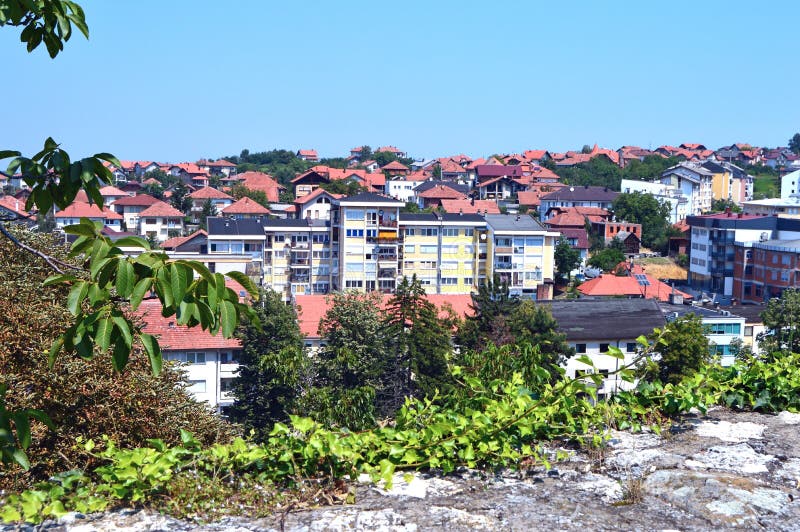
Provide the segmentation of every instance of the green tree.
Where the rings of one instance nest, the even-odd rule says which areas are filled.
[[[583,186],[585,185],[606,187],[612,190],[620,190],[620,185],[622,177],[622,171],[619,166],[608,159],[607,157],[600,156],[593,158],[587,162],[569,167],[556,167],[555,172],[561,177],[561,181],[567,184],[578,186]]]
[[[240,183],[232,185],[230,192],[230,195],[237,200],[241,199],[243,197],[247,197],[253,200],[263,206],[269,208],[270,204],[264,191],[251,189]]]
[[[524,342],[537,347],[540,355],[537,365],[547,370],[554,379],[561,376],[560,368],[574,353],[574,349],[568,345],[565,334],[558,331],[558,324],[547,307],[543,305],[537,305],[533,300],[523,300],[514,310],[509,319],[511,331],[517,343]]]
[[[688,314],[669,322],[662,331],[656,329],[649,337],[650,342],[655,344],[656,355],[645,364],[640,372],[642,377],[649,380],[657,379],[664,383],[679,383],[682,378],[693,374],[703,365],[709,362],[711,358],[711,353],[709,344],[701,318],[694,314]]]
[[[472,303],[471,302],[472,315],[466,319],[457,333],[457,342],[465,348],[479,350],[490,344],[498,345],[504,345],[513,341],[510,327],[508,323],[508,318],[520,303],[518,296],[510,294],[508,283],[495,274],[492,280],[487,279],[485,283],[478,287],[478,292],[471,295]]]
[[[572,247],[567,239],[562,236],[559,240],[555,248],[554,255],[556,270],[561,277],[569,279],[571,272],[580,265],[581,259],[579,250]]]
[[[385,151],[373,152],[372,159],[376,161],[380,167],[382,167],[391,162],[398,160],[398,156],[393,152]]]
[[[796,154],[800,154],[800,133],[796,133],[788,140],[788,146],[790,150]]]
[[[302,401],[301,410],[322,423],[358,430],[374,425],[378,411],[376,402],[378,393],[381,389],[386,367],[386,344],[382,333],[381,296],[377,293],[352,292],[334,293],[330,298],[332,305],[320,321],[319,332],[326,343],[317,354],[312,387]]]
[[[365,162],[373,158],[373,152],[371,147],[367,145],[365,145],[361,147],[361,151],[359,157],[359,158],[361,162]]]
[[[669,240],[669,217],[670,213],[668,204],[657,200],[652,194],[637,192],[631,193],[622,193],[614,200],[612,209],[617,219],[642,225],[642,244],[649,249],[661,252],[667,251]]]
[[[800,333],[798,329],[800,325],[800,290],[794,288],[783,291],[779,298],[770,298],[761,316],[767,332],[760,334],[758,338],[761,351],[768,359],[774,358],[784,353],[800,353]]]
[[[588,265],[598,268],[606,272],[614,270],[619,263],[625,260],[625,256],[623,252],[616,248],[608,247],[593,254],[588,261]]]
[[[142,192],[154,197],[160,200],[164,201],[164,188],[161,184],[155,183],[149,183],[142,186]]]
[[[289,414],[294,412],[308,375],[310,359],[303,349],[302,337],[294,307],[283,302],[280,295],[275,291],[261,289],[259,299],[253,306],[262,326],[258,328],[247,322],[238,328],[236,335],[242,342],[242,351],[238,358],[239,370],[233,384],[234,404],[227,409],[227,413],[232,421],[239,423],[248,431],[253,430],[258,441],[265,441],[275,422],[287,422]]]
[[[338,180],[334,180],[327,183],[323,183],[319,186],[331,194],[343,194],[347,196],[351,196],[367,190],[366,188],[356,181],[351,179],[342,179]]]
[[[738,213],[743,212],[741,207],[737,204],[730,200],[724,199],[716,199],[712,202],[711,211],[716,213],[721,212],[725,212],[728,208],[733,213]]]
[[[190,213],[192,205],[192,199],[188,196],[190,192],[188,187],[181,181],[178,181],[174,186],[172,190],[172,194],[170,198],[170,204],[176,209],[187,215]]]
[[[432,175],[433,179],[440,180],[442,179],[442,169],[440,164],[439,164],[434,165],[434,166]]]
[[[439,319],[437,307],[425,297],[425,291],[415,274],[410,280],[405,276],[398,286],[385,311],[384,332],[387,343],[387,351],[394,354],[387,362],[388,368],[386,375],[388,379],[383,388],[386,396],[383,411],[392,413],[398,409],[407,396],[432,396],[436,390],[446,393],[452,384],[447,364],[448,357],[452,351],[450,329]]]
[[[203,204],[202,210],[198,216],[199,228],[205,230],[207,229],[207,221],[208,217],[218,216],[217,209],[212,203],[210,199],[206,199],[206,200]]]

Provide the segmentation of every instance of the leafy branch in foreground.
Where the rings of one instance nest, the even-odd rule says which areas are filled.
[[[139,330],[126,312],[128,304],[134,312],[144,299],[154,294],[162,303],[162,317],[176,316],[178,325],[197,326],[214,334],[221,332],[225,338],[230,338],[243,315],[258,325],[258,317],[249,305],[240,302],[237,292],[226,286],[224,275],[211,273],[204,264],[191,260],[172,260],[163,252],[151,251],[148,242],[138,237],[127,237],[112,241],[101,233],[102,225],[83,218],[78,224],[65,227],[65,231],[78,237],[71,246],[70,257],[83,257],[83,265],[88,273],[88,278],[65,273],[49,277],[43,284],[65,283],[71,286],[66,306],[76,320],[52,345],[49,358],[51,366],[62,349],[88,359],[98,351],[103,354],[111,349],[114,368],[119,371],[124,368],[135,342],[141,344],[149,357],[154,375],[160,371],[162,360],[161,351],[156,338]],[[238,282],[254,297],[258,296],[257,289],[249,278],[240,272],[231,272],[227,275]],[[134,247],[143,251],[134,258],[125,255],[121,247]]]
[[[31,52],[44,42],[51,58],[55,58],[57,54],[63,50],[63,43],[69,40],[72,34],[73,25],[88,39],[89,34],[83,10],[77,3],[69,0],[3,0],[0,4],[0,26],[10,26],[23,27],[20,36],[20,41],[26,43],[27,51]]]

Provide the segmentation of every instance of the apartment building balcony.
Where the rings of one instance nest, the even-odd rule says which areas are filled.
[[[384,216],[379,219],[378,224],[379,227],[391,228],[395,228],[399,225],[398,224],[397,220],[394,220],[389,217]]]
[[[512,254],[513,252],[513,247],[511,246],[497,246],[499,247],[495,247],[495,254]]]
[[[378,253],[377,256],[378,261],[385,262],[389,261],[396,262],[398,259],[398,254],[396,253]]]
[[[378,269],[378,279],[396,279],[398,274],[397,269],[386,268],[384,269]]]
[[[308,249],[310,244],[309,242],[290,242],[289,244],[292,249]]]
[[[512,268],[512,264],[510,263],[495,263],[494,265],[494,269],[497,270],[509,270],[509,272]]]
[[[384,236],[380,235],[374,240],[379,244],[389,244],[387,245],[396,244],[394,245],[401,243],[401,239],[398,235],[390,236]]]
[[[310,266],[310,262],[308,258],[293,258],[290,263],[290,267],[295,268],[307,268]]]
[[[292,272],[289,277],[289,282],[294,283],[308,283],[310,278],[309,273],[302,273]]]

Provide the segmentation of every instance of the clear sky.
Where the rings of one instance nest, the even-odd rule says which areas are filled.
[[[800,19],[800,2],[678,1],[490,1],[332,1],[78,0],[86,11],[91,40],[76,34],[56,60],[49,59],[43,46],[28,55],[14,28],[0,28],[0,57],[5,76],[0,93],[5,104],[0,149],[38,150],[49,134],[75,157],[106,150],[124,158],[175,162],[277,148],[316,148],[322,156],[347,155],[351,146],[393,144],[419,158],[463,153],[478,156],[535,148],[562,151],[596,143],[613,149],[629,143],[646,147],[697,141],[713,148],[736,141],[768,146],[784,145],[800,127],[798,51],[796,21]]]

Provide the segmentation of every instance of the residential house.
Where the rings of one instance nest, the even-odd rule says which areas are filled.
[[[235,219],[258,218],[267,217],[271,215],[271,211],[251,198],[244,196],[243,197],[229,205],[221,210],[220,214],[227,217]]]
[[[330,193],[321,188],[317,188],[313,192],[297,198],[294,203],[296,210],[296,218],[301,219],[310,219],[330,220],[330,213],[332,202],[343,197],[342,195]]]
[[[699,215],[710,211],[714,197],[712,188],[713,172],[704,168],[701,164],[696,163],[684,162],[670,168],[661,174],[661,184],[673,187],[681,192],[681,195],[687,199],[687,211],[689,215]]]
[[[170,166],[166,172],[170,175],[180,178],[183,183],[197,187],[204,187],[209,185],[209,172],[200,167],[195,163],[178,163]]]
[[[287,189],[275,181],[272,176],[261,172],[253,171],[250,171],[238,174],[239,183],[251,190],[264,192],[267,198],[270,203],[276,203],[280,201],[280,194]]]
[[[99,222],[106,226],[118,231],[122,229],[122,224],[123,217],[105,206],[101,208],[96,205],[79,201],[75,201],[64,209],[56,211],[54,215],[56,226],[59,230],[68,225],[78,224],[81,218],[87,218],[94,222]]]
[[[771,198],[747,201],[742,203],[742,209],[745,214],[761,216],[772,216],[791,217],[796,218],[800,217],[800,194],[791,195],[787,198]]]
[[[703,168],[712,172],[712,195],[714,200],[725,200],[740,204],[745,201],[751,200],[753,191],[753,177],[748,175],[744,170],[733,164],[728,162],[705,161],[702,165]]]
[[[312,162],[319,162],[319,157],[317,151],[313,149],[301,149],[297,151],[296,156],[302,160]]]
[[[374,153],[383,152],[388,152],[394,154],[398,158],[407,158],[407,153],[403,151],[392,145],[385,146],[379,147],[374,150]]]
[[[479,280],[485,279],[487,254],[478,252],[481,246],[480,234],[486,235],[487,221],[479,214],[425,213],[401,213],[400,227],[403,241],[398,262],[400,269],[400,276],[409,278],[416,275],[428,294],[468,294],[477,289]],[[486,245],[484,237],[483,246],[485,251]]]
[[[168,362],[181,363],[188,386],[187,390],[197,401],[206,401],[210,406],[219,410],[233,403],[231,392],[233,383],[238,371],[237,358],[241,351],[241,342],[235,338],[226,339],[220,334],[214,335],[197,327],[191,329],[184,325],[178,325],[175,316],[165,317],[161,316],[161,302],[156,299],[145,299],[135,313],[144,321],[142,332],[153,335],[158,339],[163,353],[163,358]]]
[[[655,301],[644,299],[573,299],[542,302],[550,311],[558,324],[558,331],[566,335],[566,341],[575,351],[575,356],[566,362],[566,375],[572,379],[595,372],[603,376],[602,384],[597,390],[598,396],[606,397],[619,391],[633,389],[636,384],[624,380],[616,373],[620,368],[633,363],[641,349],[637,341],[639,337],[651,334],[655,328],[663,328],[665,324],[664,315]],[[622,360],[610,355],[610,347],[619,348],[623,356]],[[593,367],[578,361],[584,355],[592,361]]]
[[[110,206],[114,211],[123,216],[123,225],[130,230],[138,233],[139,223],[141,212],[160,201],[152,196],[145,194],[140,194],[133,196],[124,196],[114,201]]]
[[[423,182],[415,179],[409,179],[410,176],[399,176],[396,178],[385,180],[385,194],[393,198],[407,203],[414,201],[415,194],[414,189]]]
[[[289,218],[262,220],[262,231],[265,235],[263,285],[281,294],[285,302],[298,296],[310,294],[324,294],[341,289],[339,283],[339,243],[332,243],[332,226],[330,220],[311,218],[304,219]]]
[[[743,345],[744,341],[745,318],[732,313],[728,310],[713,309],[695,305],[674,304],[662,303],[661,308],[668,323],[686,315],[693,314],[701,319],[712,355],[718,356],[722,366],[731,366],[735,360],[735,352],[734,348],[736,344]]]
[[[21,200],[10,195],[0,196],[0,219],[3,221],[17,221],[31,225],[37,220],[36,215],[25,210],[25,200]]]
[[[784,290],[800,287],[800,232],[794,232],[794,238],[766,239],[754,241],[738,241],[734,243],[733,274],[733,285],[731,295],[744,303],[766,303],[769,299],[781,296]]]
[[[623,244],[626,255],[635,255],[639,253],[641,241],[642,229],[641,224],[622,221],[603,219],[605,220],[591,221],[591,228],[595,235],[607,245],[615,238],[619,239]]]
[[[547,229],[529,215],[493,215],[484,215],[487,225],[487,230],[485,235],[486,249],[486,277],[491,280],[495,274],[503,281],[508,283],[510,293],[533,299],[551,299],[554,281],[554,250],[556,241],[560,238],[560,234]],[[482,239],[478,249],[482,254]]]
[[[405,206],[404,202],[376,194],[366,192],[338,199],[332,204],[331,219],[333,230],[333,241],[339,243],[339,257],[338,266],[343,284],[339,289],[347,289],[351,288],[372,291],[393,292],[396,287],[398,275],[398,246],[400,241],[398,231],[399,209]]]
[[[207,232],[204,230],[199,230],[187,236],[180,236],[171,238],[165,241],[161,245],[161,250],[185,253],[189,253],[208,254],[208,245]]]
[[[220,159],[213,161],[203,159],[203,160],[198,161],[197,165],[200,169],[205,171],[212,175],[221,176],[228,178],[231,176],[236,174],[236,165],[224,159]]]
[[[585,297],[620,297],[654,299],[665,302],[678,298],[682,301],[692,299],[692,295],[679,290],[646,273],[646,269],[639,265],[627,263],[618,267],[619,273],[605,273],[584,282],[578,287],[578,291]]]
[[[109,207],[117,200],[131,195],[127,192],[119,189],[118,187],[110,186],[105,186],[100,189],[100,194],[103,198],[104,206]]]
[[[557,207],[596,207],[608,210],[611,209],[614,200],[620,194],[605,187],[591,186],[586,185],[576,187],[572,186],[558,189],[541,197],[539,210],[540,216],[540,220],[547,220],[552,208]]]
[[[381,167],[381,171],[386,175],[390,177],[407,175],[411,172],[410,168],[400,162],[395,160]]]
[[[226,193],[209,186],[210,187],[203,187],[187,195],[192,200],[192,204],[190,212],[190,216],[193,223],[197,223],[207,201],[210,201],[214,211],[213,215],[220,214],[223,209],[229,206],[234,202],[234,198]]]
[[[501,214],[500,208],[496,202],[491,200],[477,200],[472,198],[468,199],[441,199],[441,208],[444,212],[454,214]]]
[[[442,206],[442,201],[449,200],[466,200],[467,196],[460,191],[450,186],[439,184],[432,187],[418,187],[416,191],[417,204],[421,208],[436,208]]]
[[[796,170],[781,177],[781,181],[780,198],[785,200],[794,197],[800,196],[800,170]]]
[[[139,217],[138,234],[162,242],[172,237],[182,235],[184,228],[184,214],[167,203],[158,201],[139,213]],[[134,229],[130,225],[128,229]]]
[[[265,250],[266,236],[263,227],[265,221],[257,219],[234,219],[223,217],[209,217],[207,221],[208,227],[208,254],[213,257],[224,255],[243,256],[247,257],[244,273],[252,278],[256,284],[261,284],[264,274]],[[219,272],[226,273],[220,269],[221,264],[216,264],[214,270]]]
[[[669,208],[669,219],[670,223],[675,224],[681,221],[691,214],[689,210],[690,201],[677,186],[670,185],[659,182],[654,182],[625,179],[621,179],[621,192],[629,194],[634,193],[651,194],[660,203],[666,203]]]

